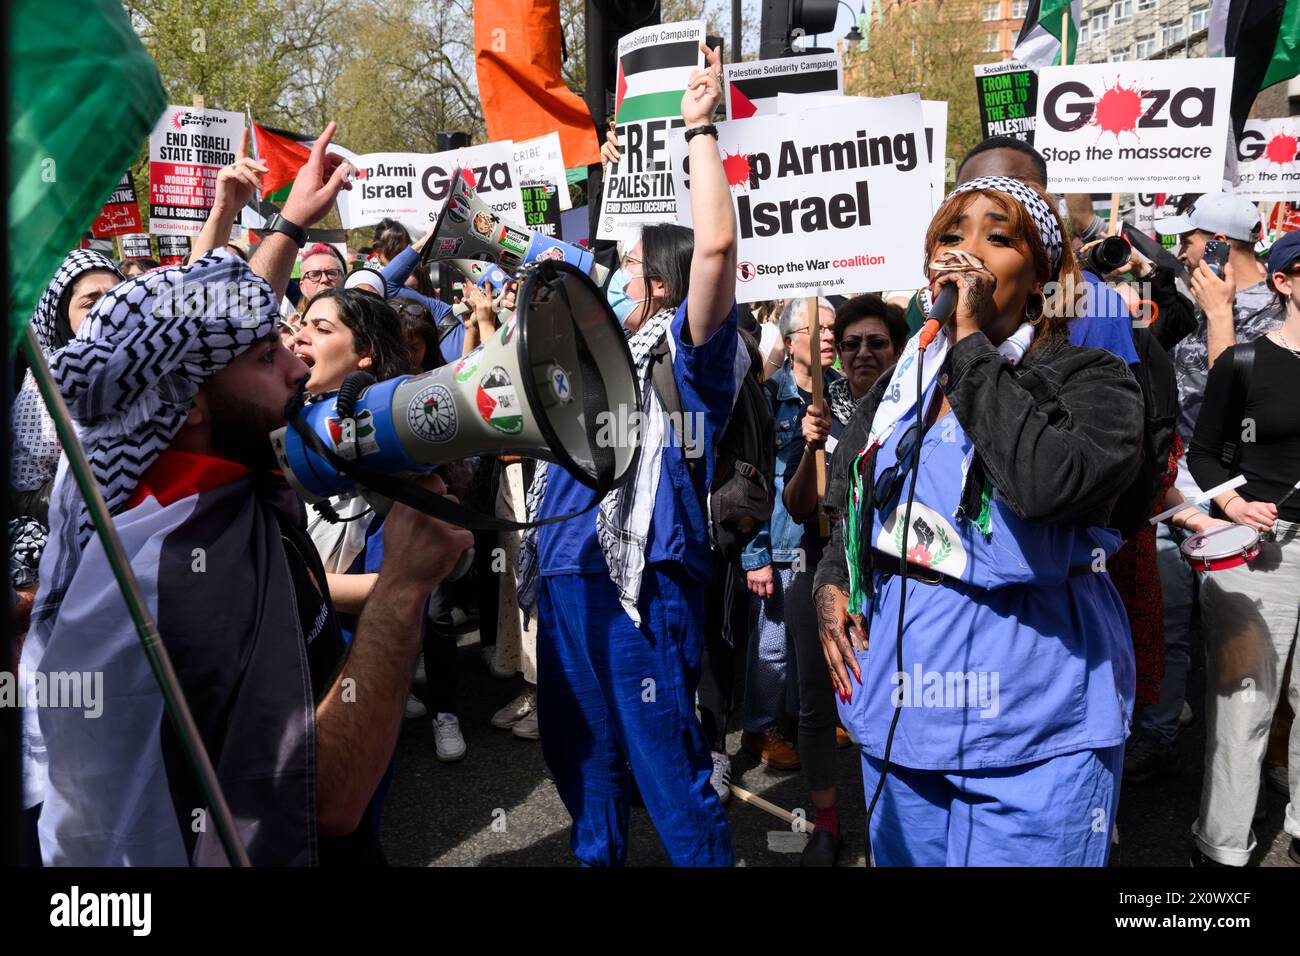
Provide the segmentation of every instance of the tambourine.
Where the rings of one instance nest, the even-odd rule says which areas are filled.
[[[1232,568],[1252,561],[1259,554],[1261,536],[1259,530],[1243,524],[1220,525],[1203,532],[1194,534],[1182,543],[1181,550],[1185,561],[1194,569],[1204,571],[1214,571]]]

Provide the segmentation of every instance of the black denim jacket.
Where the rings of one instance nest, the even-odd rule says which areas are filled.
[[[1105,526],[1116,499],[1140,468],[1144,424],[1142,390],[1125,364],[1108,351],[1074,346],[1062,339],[1037,344],[1015,367],[1001,356],[983,333],[973,333],[951,347],[936,379],[976,451],[968,485],[977,496],[986,475],[1008,506],[1022,519],[1080,526]],[[852,459],[869,443],[870,423],[893,374],[892,368],[877,381],[846,426],[833,458],[825,502],[828,511],[842,511],[847,500]],[[814,589],[828,583],[848,591],[848,574],[841,529],[838,521],[815,574]],[[864,461],[864,525],[869,526],[877,451]],[[871,551],[865,545],[862,559],[864,575],[870,571]]]

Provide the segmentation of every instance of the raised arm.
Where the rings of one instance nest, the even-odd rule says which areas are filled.
[[[217,174],[214,203],[201,231],[192,245],[188,263],[192,263],[211,250],[225,245],[240,211],[260,190],[262,174],[269,171],[264,164],[247,156],[248,129],[244,128],[234,163],[222,168]]]
[[[326,151],[337,126],[331,121],[313,145],[309,158],[299,172],[283,208],[282,217],[305,230],[323,219],[333,204],[340,189],[352,189],[347,179],[353,168],[341,157]],[[292,239],[282,233],[269,233],[259,242],[250,260],[251,270],[266,279],[280,300],[284,296],[300,246]]]
[[[696,135],[689,141],[688,148],[691,183],[690,197],[694,239],[686,318],[693,344],[705,343],[725,320],[734,305],[737,227],[730,191],[723,168],[716,136]],[[711,123],[722,92],[720,50],[701,46],[707,53],[705,69],[694,71],[682,100],[682,116],[687,130]]]

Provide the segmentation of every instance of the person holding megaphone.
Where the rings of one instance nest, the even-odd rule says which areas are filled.
[[[525,537],[521,562],[521,608],[536,607],[538,618],[538,706],[543,752],[573,823],[569,845],[583,865],[621,865],[625,860],[629,804],[634,780],[672,864],[730,866],[734,859],[725,812],[710,782],[713,760],[694,707],[703,647],[704,589],[712,567],[706,514],[701,506],[711,475],[713,445],[726,423],[749,361],[739,342],[734,293],[737,225],[711,119],[722,94],[720,51],[706,49],[706,66],[691,75],[681,106],[692,172],[691,207],[695,233],[675,225],[648,226],[621,258],[625,292],[635,303],[624,320],[642,397],[641,452],[632,480],[607,495],[594,510],[570,521],[543,527]],[[705,466],[692,471],[650,380],[653,347],[666,336],[684,411],[698,422]],[[528,495],[539,519],[580,510],[588,505],[592,493],[559,468],[541,469]]]

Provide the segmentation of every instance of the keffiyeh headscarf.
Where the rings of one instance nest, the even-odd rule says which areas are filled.
[[[191,265],[151,271],[118,285],[97,302],[73,341],[51,356],[51,372],[80,429],[83,445],[110,512],[117,513],[134,491],[140,479],[178,432],[201,385],[250,347],[271,333],[278,319],[277,300],[270,286],[231,251],[217,248]],[[77,509],[82,514],[76,530],[83,546],[93,530],[84,509]]]
[[[34,380],[29,372],[12,404],[10,424],[12,445],[10,473],[10,488],[16,492],[38,492],[55,477],[60,451],[55,428]],[[65,257],[34,309],[31,326],[46,356],[69,341],[73,333],[61,307],[78,279],[87,272],[101,270],[111,273],[120,281],[123,277],[112,260],[97,252],[86,250],[74,250]],[[46,539],[46,523],[40,518],[27,514],[12,518],[9,525],[11,583],[19,588],[35,583],[40,558]]]
[[[1063,244],[1063,239],[1059,220],[1051,208],[1035,190],[1019,180],[1001,176],[987,176],[971,180],[954,188],[944,200],[946,202],[958,194],[978,189],[994,190],[1011,196],[1027,210],[1038,229],[1040,238],[1055,271],[1059,268]]]

